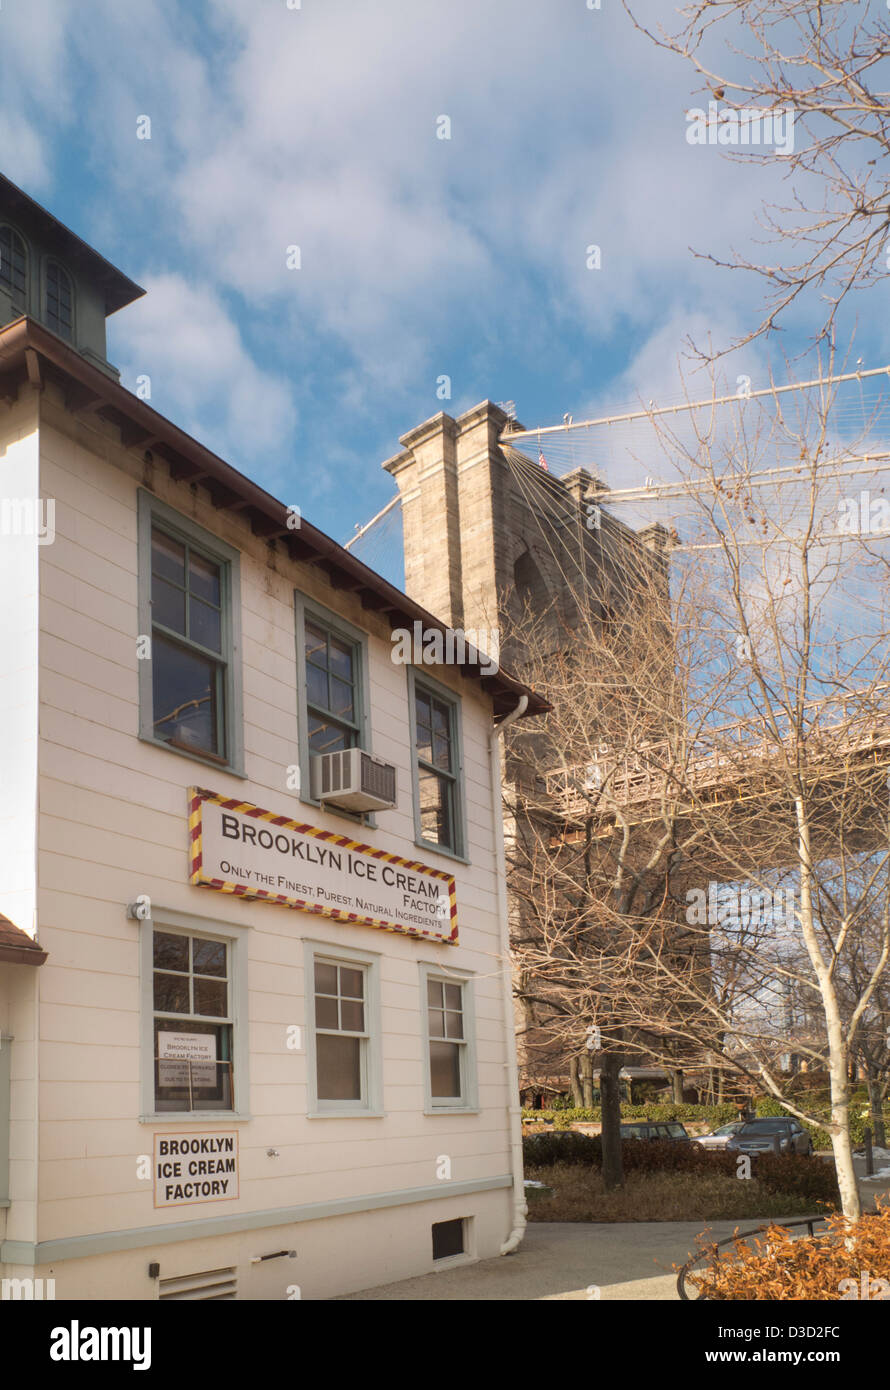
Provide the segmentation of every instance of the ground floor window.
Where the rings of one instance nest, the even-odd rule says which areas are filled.
[[[247,1113],[247,1056],[246,941],[244,928],[200,922],[189,914],[166,913],[143,923],[143,973],[145,1113],[156,1115],[188,1115],[204,1113]]]
[[[421,965],[421,984],[425,1039],[424,1079],[427,1111],[475,1109],[476,1104],[476,1074],[472,993],[472,980],[449,973],[441,973],[431,966]]]
[[[376,957],[336,948],[332,951],[307,945],[307,1013],[310,1023],[309,1109],[314,1114],[342,1114],[378,1112],[381,1104],[379,1051],[380,1039],[379,1011],[377,999]]]
[[[231,1022],[229,994],[229,949],[227,941],[156,928],[153,935],[153,987],[155,1062],[155,1106],[157,1111],[234,1110],[234,1089]]]

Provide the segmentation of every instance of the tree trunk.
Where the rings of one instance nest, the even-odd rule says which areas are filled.
[[[571,1088],[575,1108],[581,1108],[584,1103],[580,1075],[579,1058],[573,1057],[570,1062],[570,1070]]]
[[[605,1190],[610,1191],[623,1187],[624,1181],[621,1142],[621,1101],[619,1073],[621,1066],[621,1057],[615,1053],[607,1052],[601,1055],[600,1089],[602,1112],[602,1171]]]
[[[592,1108],[594,1104],[593,1090],[594,1092],[593,1063],[592,1054],[587,1050],[581,1058],[580,1071],[582,1091],[582,1103],[585,1108]]]
[[[672,1092],[672,1099],[675,1104],[683,1105],[683,1073],[682,1069],[676,1069],[671,1072]]]
[[[883,1088],[876,1077],[869,1075],[866,1082],[869,1101],[870,1121],[874,1145],[886,1148],[886,1135],[883,1114]]]
[[[858,1221],[861,1215],[861,1203],[853,1158],[849,1121],[849,1100],[850,1090],[848,1078],[849,1057],[844,1034],[844,1028],[833,978],[823,957],[815,928],[813,905],[813,864],[810,840],[810,828],[802,798],[798,797],[795,802],[798,830],[798,865],[800,877],[800,921],[803,938],[818,982],[824,1013],[828,1043],[831,1104],[831,1138],[843,1214],[851,1221]]]

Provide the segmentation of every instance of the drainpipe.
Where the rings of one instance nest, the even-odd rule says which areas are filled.
[[[529,696],[522,694],[515,709],[494,727],[490,735],[490,765],[492,800],[494,816],[496,887],[502,967],[502,994],[507,1055],[508,1117],[513,1185],[513,1205],[512,1230],[500,1250],[500,1255],[509,1255],[517,1249],[525,1233],[527,1206],[524,1194],[521,1118],[518,1088],[518,1066],[512,986],[510,937],[503,822],[501,810],[502,796],[500,738],[506,729],[526,711]]]

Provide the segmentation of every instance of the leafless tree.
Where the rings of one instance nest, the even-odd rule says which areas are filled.
[[[734,253],[724,260],[707,250],[695,252],[717,265],[755,272],[766,280],[768,291],[763,314],[733,347],[784,326],[789,310],[819,302],[821,318],[816,338],[831,338],[840,306],[856,292],[867,289],[888,275],[890,221],[890,93],[877,88],[890,47],[890,16],[884,4],[860,4],[845,0],[701,0],[673,11],[674,27],[663,22],[661,5],[655,25],[642,18],[647,0],[623,0],[632,21],[660,47],[690,63],[708,105],[709,118],[728,135],[739,113],[791,111],[794,119],[793,152],[779,155],[774,146],[721,144],[721,150],[732,159],[778,164],[787,194],[780,203],[764,202],[759,219],[764,248],[762,255]]]
[[[887,536],[840,525],[851,484],[828,441],[833,392],[828,386],[790,413],[774,402],[768,416],[743,402],[730,417],[711,411],[682,431],[657,422],[658,442],[684,495],[680,543],[670,546],[670,579],[642,558],[626,580],[628,602],[617,608],[576,594],[576,619],[560,640],[531,613],[518,639],[525,672],[555,705],[544,729],[516,732],[510,742],[516,791],[510,809],[517,976],[532,1030],[543,1030],[577,1058],[599,1043],[607,1181],[619,1180],[617,1070],[631,1058],[658,1057],[669,1068],[705,1058],[759,1084],[800,1118],[823,1122],[801,1108],[776,1055],[789,991],[812,1001],[822,1026],[793,1040],[794,1049],[830,1072],[832,1142],[844,1210],[853,1219],[860,1211],[849,1133],[850,1071],[857,1038],[878,1007],[890,949],[886,919],[872,924],[869,951],[861,946],[872,883],[887,870],[890,667],[887,595],[870,578]]]

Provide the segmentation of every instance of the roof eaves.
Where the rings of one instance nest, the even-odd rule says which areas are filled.
[[[36,369],[34,353],[61,378],[71,410],[91,410],[118,425],[124,446],[149,448],[167,462],[174,480],[200,483],[209,489],[215,507],[250,513],[253,533],[268,540],[281,539],[294,560],[315,564],[326,572],[333,586],[357,594],[364,608],[381,613],[395,627],[421,622],[425,629],[447,634],[450,628],[301,516],[298,530],[293,527],[293,511],[89,362],[72,347],[32,319],[24,317],[0,329],[0,397],[4,376],[16,382],[25,365],[33,382]],[[456,666],[465,679],[475,679],[492,700],[496,722],[512,712],[522,695],[529,697],[524,717],[546,713],[552,707],[543,697],[505,670],[482,676],[480,664],[467,662]]]

